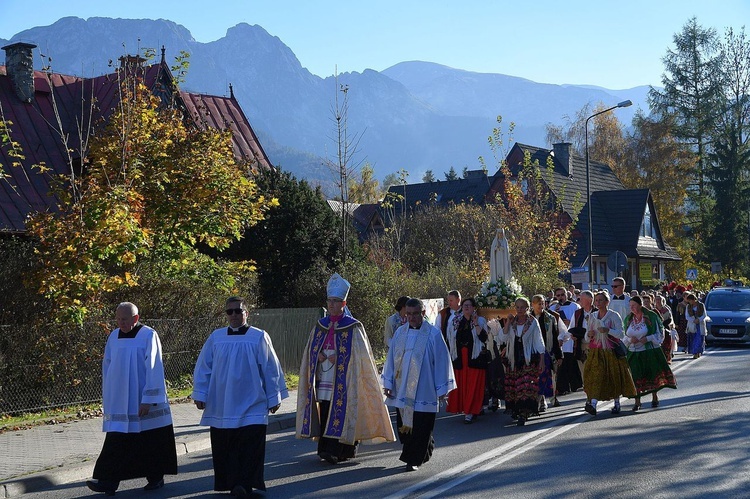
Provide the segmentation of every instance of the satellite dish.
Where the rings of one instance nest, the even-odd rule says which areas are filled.
[[[626,254],[618,250],[610,254],[607,260],[607,265],[610,270],[618,274],[627,270],[628,269],[627,256]]]

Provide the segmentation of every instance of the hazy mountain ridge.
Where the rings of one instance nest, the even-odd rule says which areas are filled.
[[[334,159],[333,103],[342,85],[349,89],[349,135],[360,134],[359,153],[353,160],[373,163],[378,178],[403,168],[411,172],[410,181],[419,181],[424,171],[431,168],[438,176],[451,167],[479,169],[478,155],[488,155],[487,142],[497,115],[516,123],[514,136],[517,141],[544,147],[544,124],[562,122],[565,114],[572,116],[587,103],[615,103],[630,97],[635,106],[618,111],[618,118],[628,125],[639,105],[645,109],[647,87],[613,91],[594,86],[542,84],[514,76],[464,71],[433,63],[415,61],[399,63],[383,71],[366,70],[322,78],[306,70],[289,47],[259,26],[242,23],[228,29],[225,36],[209,43],[197,43],[186,28],[168,20],[148,20],[65,17],[49,26],[27,29],[13,36],[10,41],[25,41],[37,44],[41,53],[50,58],[53,71],[90,77],[110,72],[118,57],[148,47],[158,50],[165,45],[168,65],[182,49],[190,54],[190,67],[183,88],[194,92],[229,95],[229,83],[273,163],[313,181],[331,182],[331,175],[323,165],[324,158]],[[48,63],[35,56],[35,68]]]

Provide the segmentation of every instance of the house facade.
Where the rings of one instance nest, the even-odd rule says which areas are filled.
[[[590,172],[593,249],[591,263],[589,259],[588,201],[586,197],[586,160],[573,154],[571,143],[554,144],[552,150],[516,143],[506,157],[507,165],[514,176],[520,172],[527,154],[532,163],[543,169],[542,182],[562,208],[563,214],[560,223],[575,223],[571,238],[575,248],[575,255],[571,260],[571,281],[583,289],[589,288],[589,271],[595,288],[605,287],[618,275],[625,278],[629,289],[640,289],[651,286],[666,279],[666,263],[682,260],[675,250],[663,239],[654,203],[648,189],[626,189],[608,165],[594,161],[589,162]],[[504,178],[500,171],[492,175],[480,170],[469,172],[466,178],[450,181],[391,186],[388,194],[398,202],[396,211],[413,209],[423,203],[443,204],[465,202],[486,203],[495,201],[497,194],[502,193]],[[619,257],[619,261],[610,267],[608,260]],[[548,160],[552,161],[551,168],[547,168]]]

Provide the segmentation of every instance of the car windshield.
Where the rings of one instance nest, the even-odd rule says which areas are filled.
[[[750,293],[713,293],[708,295],[706,302],[706,311],[750,311]]]

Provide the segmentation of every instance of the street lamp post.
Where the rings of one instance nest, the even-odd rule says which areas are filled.
[[[593,118],[600,115],[618,108],[627,107],[632,105],[631,100],[625,100],[616,105],[593,114],[585,119],[585,151],[587,204],[588,208],[587,212],[588,222],[588,252],[589,274],[589,289],[594,290],[593,281],[593,239],[592,218],[591,203],[590,180],[590,173],[588,141],[588,122]]]

